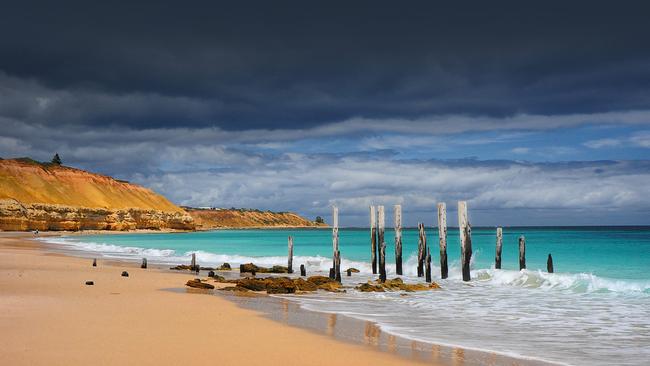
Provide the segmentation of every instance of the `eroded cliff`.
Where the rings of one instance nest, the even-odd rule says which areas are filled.
[[[164,197],[146,188],[110,177],[59,165],[39,163],[29,159],[19,159],[5,160],[0,159],[0,230],[103,230],[164,229],[193,230],[195,226],[193,219],[184,210],[170,202]]]

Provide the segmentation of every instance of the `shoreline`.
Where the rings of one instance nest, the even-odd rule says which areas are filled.
[[[259,312],[243,308],[220,296],[207,295],[204,291],[185,288],[185,281],[195,277],[192,273],[177,273],[152,267],[143,271],[135,263],[99,260],[96,268],[86,259],[48,252],[43,244],[29,239],[31,234],[2,232],[0,236],[0,309],[0,340],[4,347],[0,355],[0,364],[80,365],[85,364],[165,364],[195,362],[241,363],[244,357],[248,363],[329,365],[348,362],[351,353],[359,364],[392,365],[423,363],[422,361],[381,352],[368,347],[338,340],[303,329],[281,324],[265,317]],[[122,270],[129,271],[130,277],[120,277]],[[94,280],[94,286],[83,285],[86,280]]]
[[[298,302],[278,296],[239,296],[215,290],[213,296],[234,304],[242,309],[253,310],[256,315],[272,320],[278,327],[289,327],[305,330],[316,335],[335,339],[339,343],[369,347],[374,352],[393,355],[410,364],[417,361],[437,365],[472,365],[495,364],[530,365],[547,365],[552,363],[532,358],[519,357],[492,351],[467,348],[451,345],[437,344],[396,335],[382,329],[372,321],[364,321],[344,314],[328,313],[303,309]],[[21,237],[21,241],[30,243],[47,255],[62,256],[81,260],[89,266],[87,260],[93,256],[78,255],[83,252],[62,250],[55,245],[38,240],[28,240],[38,238],[27,233],[17,232],[12,233],[0,232],[0,243],[7,235],[15,237]],[[180,271],[170,271],[166,265],[151,263],[149,271],[155,271],[174,276],[175,282],[172,287],[168,286],[157,289],[183,294],[196,291],[184,287],[185,280],[179,281],[177,275],[184,275],[190,279],[196,276],[192,273]],[[123,269],[140,271],[136,262],[124,259],[99,259],[104,265]],[[44,236],[54,237],[71,234],[59,232],[47,232]],[[340,319],[335,329],[330,325],[332,317]],[[292,323],[286,320],[290,318],[298,318]],[[309,326],[316,323],[321,325],[317,327]],[[78,234],[95,234],[86,232]],[[276,309],[275,313],[268,309]],[[278,310],[281,303],[282,311]],[[0,245],[1,251],[4,245]]]

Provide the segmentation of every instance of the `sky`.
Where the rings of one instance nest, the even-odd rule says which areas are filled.
[[[338,205],[343,226],[367,226],[369,204],[385,204],[390,222],[394,203],[403,205],[405,225],[436,225],[435,203],[447,202],[453,226],[457,200],[467,200],[473,225],[650,225],[650,23],[648,2],[552,1],[526,4],[520,1],[461,2],[409,1],[308,2],[304,1],[140,1],[136,2],[28,1],[5,3],[0,14],[0,158],[28,156],[46,162],[57,151],[66,165],[125,179],[153,189],[179,205],[253,208],[296,212],[313,219],[319,214],[329,220],[332,205]]]

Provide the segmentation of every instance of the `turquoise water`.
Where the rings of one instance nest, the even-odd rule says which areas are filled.
[[[339,234],[343,268],[356,267],[362,272],[342,279],[348,290],[344,294],[321,293],[285,297],[309,310],[336,313],[377,323],[383,331],[419,341],[506,354],[510,356],[553,363],[584,365],[647,365],[650,355],[650,227],[593,227],[559,228],[504,228],[502,270],[494,270],[495,228],[473,228],[472,282],[462,282],[459,267],[459,246],[458,229],[448,228],[449,279],[440,280],[437,228],[427,228],[428,243],[431,247],[433,278],[442,286],[442,290],[410,294],[390,293],[359,293],[353,286],[377,277],[371,273],[369,229],[342,229]],[[309,274],[326,274],[331,264],[331,229],[288,230],[230,230],[191,233],[78,236],[44,239],[71,250],[98,257],[138,260],[146,256],[150,262],[172,264],[189,263],[191,253],[196,253],[200,265],[212,266],[227,262],[235,266],[246,261],[266,266],[287,263],[287,235],[294,236],[294,266],[305,264]],[[405,229],[403,234],[405,282],[416,282],[416,262],[417,230]],[[394,232],[386,230],[388,277],[394,277]],[[525,235],[527,270],[518,271],[518,237]],[[548,253],[553,255],[556,274],[545,273]]]
[[[526,257],[528,269],[546,270],[547,254],[552,253],[556,272],[588,273],[604,277],[623,279],[650,279],[650,227],[520,228],[503,228],[502,269],[518,270],[518,237],[524,235],[526,239]],[[285,230],[228,230],[205,232],[162,234],[138,234],[86,236],[77,240],[111,245],[151,249],[173,250],[177,254],[199,251],[209,253],[250,257],[262,257],[287,256],[287,235],[294,236],[294,255],[331,257],[331,230],[323,229],[289,229]],[[369,233],[368,229],[341,229],[340,234],[340,247],[343,258],[354,262],[370,262]],[[495,228],[474,228],[472,234],[473,268],[490,268],[494,264],[495,240]],[[418,235],[416,229],[403,229],[403,258],[416,255]],[[448,254],[450,263],[460,257],[458,229],[448,228]],[[427,240],[431,249],[432,261],[435,265],[439,261],[438,228],[427,228]],[[394,231],[390,229],[385,233],[387,263],[394,263]],[[206,255],[204,259],[210,261],[210,256]]]

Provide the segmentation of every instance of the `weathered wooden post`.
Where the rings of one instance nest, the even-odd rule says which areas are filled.
[[[424,268],[426,253],[426,237],[424,229],[424,223],[418,223],[419,240],[418,241],[418,264],[417,269],[418,277],[424,277]]]
[[[502,246],[502,229],[501,227],[497,227],[496,236],[496,244],[495,265],[495,269],[501,269]]]
[[[402,220],[401,218],[402,214],[402,210],[401,205],[394,205],[395,239],[395,249],[396,271],[397,275],[403,275],[402,266],[402,231],[401,224]]]
[[[547,272],[550,273],[554,273],[553,259],[551,253],[549,253],[547,261]]]
[[[352,272],[351,268],[348,268],[347,271],[347,275],[349,278],[350,276],[351,278]]]
[[[288,236],[288,264],[287,269],[288,267],[288,273],[293,273],[292,265],[293,259],[293,240],[292,236]]]
[[[371,245],[371,251],[372,273],[377,275],[377,233],[376,222],[377,218],[376,211],[376,206],[370,206],[370,223]]]
[[[148,259],[144,258],[143,257],[141,267],[142,269],[146,269],[147,267],[147,260]]]
[[[386,244],[384,239],[385,225],[385,221],[384,206],[378,206],[378,227],[379,261],[379,273],[381,282],[385,282],[386,278],[385,257],[385,252]]]
[[[196,254],[194,253],[192,253],[191,262],[191,270],[198,272],[197,266],[196,263]]]
[[[447,247],[447,232],[446,209],[446,203],[442,202],[437,204],[438,214],[438,225],[439,237],[440,255],[441,277],[442,279],[446,279],[448,276],[448,270]]]
[[[304,277],[306,276],[306,269],[304,264],[301,264],[300,269],[300,274],[303,278]]]
[[[525,247],[526,245],[525,238],[523,235],[519,237],[519,264],[520,270],[525,269],[526,269],[525,252]]]
[[[340,251],[337,251],[336,256],[335,275],[335,280],[341,283],[341,278],[340,263],[341,265]]]
[[[340,278],[340,258],[337,258],[340,256],[339,247],[339,231],[338,208],[335,206],[333,206],[332,214],[333,216],[333,226],[332,230],[333,250],[333,264],[331,274],[332,279]]]
[[[425,275],[425,281],[428,283],[432,282],[431,281],[431,259],[430,250],[427,246],[426,262]]]
[[[458,201],[458,219],[460,235],[461,256],[461,260],[463,281],[470,281],[471,277],[470,272],[470,264],[472,252],[471,231],[471,226],[468,219],[467,205],[467,201]]]
[[[92,266],[95,267],[97,266],[97,262],[95,257],[93,260]]]

